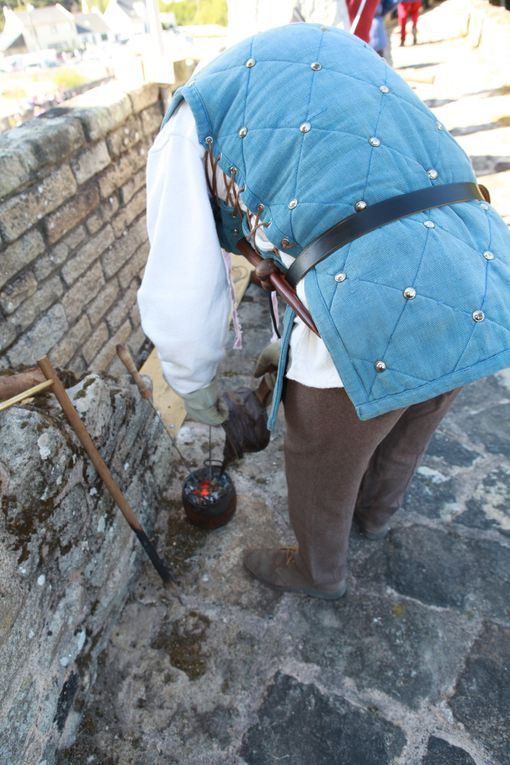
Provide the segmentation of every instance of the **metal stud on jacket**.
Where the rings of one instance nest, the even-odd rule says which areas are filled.
[[[293,244],[287,251],[294,256],[331,226],[352,214],[360,200],[368,205],[427,186],[476,180],[469,159],[444,127],[398,75],[365,44],[350,34],[332,28],[325,33],[319,25],[295,24],[258,34],[221,54],[175,94],[168,117],[184,97],[194,113],[200,143],[212,135],[220,167],[228,174],[230,166],[236,166],[236,183],[244,188],[243,203],[255,214],[259,203],[265,205],[259,221],[272,221],[265,233],[277,249],[285,239]],[[305,289],[310,311],[361,420],[428,399],[510,365],[510,231],[489,204],[473,201],[425,211],[383,226],[336,251],[305,276]],[[227,216],[217,218],[220,239]],[[334,276],[349,274],[343,283]],[[384,359],[384,371],[374,365]],[[242,223],[245,235],[248,231],[246,218]]]

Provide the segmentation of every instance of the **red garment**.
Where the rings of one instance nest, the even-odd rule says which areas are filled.
[[[370,35],[370,29],[375,12],[379,2],[379,0],[366,0],[366,2],[354,34],[363,40],[368,43]],[[358,12],[359,7],[363,0],[346,0],[350,21],[353,22]]]
[[[398,3],[398,21],[400,26],[401,36],[401,41],[404,42],[406,35],[406,25],[409,19],[411,19],[413,29],[416,29],[418,20],[419,12],[422,4],[420,0],[413,1],[401,2]]]

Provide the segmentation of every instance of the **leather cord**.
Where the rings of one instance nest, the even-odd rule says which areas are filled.
[[[437,207],[476,199],[483,200],[487,198],[483,191],[475,182],[461,182],[428,187],[386,199],[348,217],[328,229],[303,250],[290,267],[286,275],[287,281],[295,288],[297,284],[314,266],[345,245],[370,232],[389,223],[410,215]]]

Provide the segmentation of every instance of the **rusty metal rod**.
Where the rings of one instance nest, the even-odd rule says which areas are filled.
[[[167,565],[162,561],[139,521],[103,459],[74,407],[48,358],[44,357],[38,361],[38,365],[45,376],[53,385],[53,391],[71,427],[77,436],[102,480],[147,554],[157,572],[165,583],[176,583],[176,578]]]
[[[303,321],[316,335],[321,337],[311,315],[298,297],[294,289],[290,286],[285,277],[282,273],[276,272],[270,274],[268,278],[271,284],[286,304],[290,306]],[[235,244],[243,256],[255,267],[264,260],[248,242],[244,237]]]

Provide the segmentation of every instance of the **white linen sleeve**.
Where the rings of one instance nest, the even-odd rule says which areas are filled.
[[[203,163],[204,149],[199,145],[193,114],[184,102],[158,135],[148,155],[147,170],[147,226],[151,248],[138,297],[143,330],[154,344],[160,358],[165,379],[178,394],[184,395],[205,387],[212,381],[225,349],[231,305],[227,277],[209,198]]]

